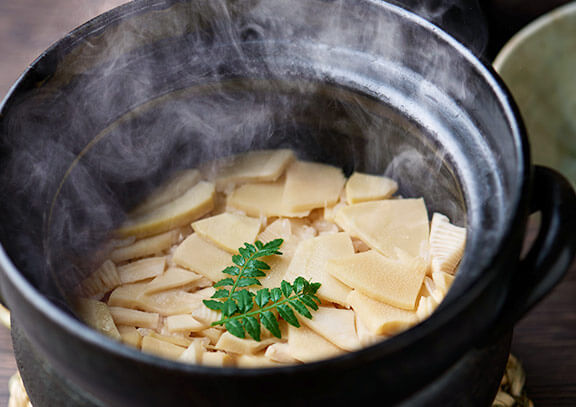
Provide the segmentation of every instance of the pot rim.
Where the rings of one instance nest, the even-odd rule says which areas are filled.
[[[448,323],[469,306],[482,292],[496,276],[493,267],[501,253],[495,250],[487,265],[469,291],[454,298],[450,307],[441,306],[430,317],[411,328],[386,340],[337,357],[298,365],[258,368],[213,367],[182,363],[139,351],[112,339],[89,327],[54,304],[24,277],[9,258],[4,248],[0,243],[0,268],[30,304],[69,334],[78,337],[90,345],[124,358],[133,359],[160,368],[184,373],[218,377],[283,375],[292,371],[303,372],[321,366],[325,368],[344,367],[362,361],[372,360],[413,345]],[[527,137],[518,108],[505,84],[490,64],[481,57],[474,54],[456,39],[431,22],[399,6],[378,0],[364,0],[365,2],[387,10],[410,22],[421,26],[437,36],[480,72],[502,108],[510,126],[516,153],[519,158],[515,176],[518,181],[513,191],[513,201],[510,205],[513,216],[505,219],[499,247],[503,247],[522,219],[522,214],[530,184],[531,163]],[[175,3],[179,0],[134,0],[93,18],[70,32],[53,44],[31,63],[12,86],[0,105],[0,119],[13,95],[24,81],[46,57],[61,48],[69,47],[89,34],[103,30],[109,23],[160,5]],[[469,252],[465,249],[464,257]]]

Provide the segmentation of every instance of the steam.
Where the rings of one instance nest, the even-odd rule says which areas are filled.
[[[209,0],[192,2],[173,2],[170,7],[160,1],[138,2],[128,6],[125,18],[84,38],[70,37],[63,46],[57,68],[49,59],[38,67],[40,79],[48,72],[50,79],[13,99],[4,116],[2,151],[7,157],[2,170],[1,210],[12,214],[12,219],[1,228],[11,256],[39,287],[48,287],[56,280],[62,290],[71,287],[90,270],[80,259],[88,258],[107,234],[123,220],[125,213],[163,179],[177,169],[198,166],[201,162],[256,148],[294,148],[302,158],[329,162],[345,169],[385,173],[407,180],[405,194],[420,194],[443,173],[444,184],[431,197],[431,201],[456,200],[457,188],[447,175],[443,153],[423,144],[421,134],[434,123],[415,112],[435,104],[439,87],[444,87],[452,98],[465,100],[472,92],[448,48],[417,37],[413,28],[382,12],[377,1],[315,0],[224,1]],[[454,205],[445,211],[462,221],[463,208]],[[441,20],[442,8],[435,7],[425,9]],[[439,131],[435,138],[452,137]],[[454,8],[450,1],[444,10]],[[427,77],[437,85],[430,87]]]

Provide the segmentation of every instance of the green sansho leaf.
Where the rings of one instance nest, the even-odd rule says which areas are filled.
[[[250,316],[248,316],[243,319],[244,325],[245,328],[248,333],[254,340],[259,341],[261,340],[261,333],[260,324],[258,320],[254,317]]]
[[[262,313],[261,318],[262,323],[272,334],[278,338],[281,338],[281,333],[278,322],[275,315],[270,311],[266,311]]]
[[[298,299],[290,301],[290,305],[301,315],[309,319],[312,319],[312,315],[306,306],[300,299]]]
[[[204,305],[213,310],[217,311],[221,311],[223,306],[223,303],[218,301],[210,300],[203,300]]]
[[[273,302],[277,302],[282,296],[283,295],[281,289],[276,287],[271,290],[271,298]]]
[[[244,327],[243,327],[241,322],[237,320],[228,320],[224,325],[228,332],[229,332],[233,335],[240,338],[245,338]]]
[[[231,334],[240,338],[245,338],[247,334],[256,341],[261,341],[261,324],[274,336],[281,338],[280,324],[278,318],[281,318],[294,327],[301,327],[296,313],[308,318],[312,318],[311,310],[317,310],[320,303],[319,298],[315,295],[321,283],[312,283],[301,277],[297,277],[293,283],[283,280],[279,287],[259,289],[255,294],[245,288],[262,285],[258,279],[265,276],[270,267],[265,261],[258,259],[274,255],[282,255],[279,249],[283,242],[283,239],[276,239],[264,244],[258,240],[253,244],[245,243],[232,258],[233,266],[226,267],[222,272],[231,276],[223,279],[214,284],[214,288],[229,287],[217,290],[212,297],[218,300],[204,300],[203,302],[209,309],[222,312],[222,319],[213,323],[212,326],[223,325]]]
[[[230,286],[234,285],[234,280],[231,278],[227,278],[223,279],[214,284],[215,289],[216,288],[224,286]]]
[[[258,307],[262,308],[263,307],[267,305],[270,300],[270,291],[268,288],[264,288],[259,290],[256,294],[255,301]]]
[[[222,310],[223,315],[228,317],[233,315],[238,309],[238,307],[235,301],[231,299],[229,299],[222,303],[222,307],[221,312]]]
[[[277,306],[277,309],[281,317],[287,322],[291,325],[296,327],[300,327],[300,324],[297,318],[292,310],[288,305],[289,304],[281,304]]]
[[[217,290],[215,293],[211,298],[224,298],[229,296],[229,290],[225,289],[219,289],[221,290]]]

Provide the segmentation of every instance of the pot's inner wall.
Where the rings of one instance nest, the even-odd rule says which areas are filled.
[[[122,221],[127,211],[174,170],[197,165],[207,160],[252,149],[281,147],[295,149],[301,158],[325,162],[342,167],[348,175],[354,170],[390,175],[400,182],[402,196],[424,196],[430,211],[439,211],[471,229],[467,250],[478,258],[464,257],[460,287],[472,282],[498,245],[497,238],[514,191],[515,148],[504,112],[480,73],[446,42],[407,18],[379,7],[377,3],[363,2],[344,8],[342,2],[306,1],[290,3],[297,13],[278,1],[248,3],[245,9],[223,7],[224,3],[144,2],[142,9],[129,9],[124,20],[103,19],[64,41],[37,64],[21,84],[5,108],[1,124],[2,193],[5,198],[1,204],[1,240],[13,261],[35,286],[58,302],[90,269],[83,260],[96,257],[98,244]],[[166,33],[166,24],[143,24],[143,20],[159,21],[171,15],[173,33]],[[446,63],[458,63],[459,68],[449,81]],[[317,18],[319,11],[329,14],[327,20]],[[432,45],[437,54],[428,54]]]

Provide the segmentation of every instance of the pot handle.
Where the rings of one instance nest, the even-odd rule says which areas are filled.
[[[569,182],[559,173],[551,169],[540,166],[534,166],[533,185],[531,196],[530,209],[531,213],[541,211],[541,222],[537,237],[526,255],[520,262],[518,268],[511,281],[509,294],[503,306],[503,312],[497,321],[496,328],[492,333],[497,335],[508,330],[559,283],[571,265],[576,251],[576,195]]]

